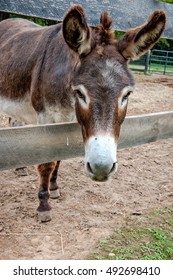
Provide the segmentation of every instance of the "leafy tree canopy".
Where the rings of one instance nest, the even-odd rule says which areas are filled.
[[[161,0],[159,1],[168,3],[173,4],[173,0]]]

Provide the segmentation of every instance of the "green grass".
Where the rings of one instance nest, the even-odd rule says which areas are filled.
[[[156,72],[161,73],[159,72],[164,73],[165,70],[165,74],[173,74],[173,66],[171,65],[167,65],[165,69],[164,66],[165,65],[161,65],[155,64],[153,63],[152,65],[151,63],[150,72],[154,72],[154,73]]]
[[[164,260],[173,259],[173,209],[168,209],[164,211],[158,211],[142,217],[138,218],[135,216],[128,217],[127,226],[114,231],[113,235],[109,238],[105,240],[102,240],[97,244],[96,249],[92,256],[88,257],[91,259],[108,260],[129,260],[133,259],[152,260]]]
[[[165,74],[173,74],[173,66],[171,65],[167,65],[166,69],[165,68],[164,70],[164,66],[165,65],[153,64],[153,62],[149,70],[149,73],[159,73],[163,74],[164,72],[165,69],[166,71],[165,70]],[[144,72],[145,66],[143,65],[134,64],[130,64],[130,69],[132,70],[136,69],[134,70],[138,71],[136,70]]]

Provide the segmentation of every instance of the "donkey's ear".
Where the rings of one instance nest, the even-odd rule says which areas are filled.
[[[144,24],[143,25],[133,29],[128,30],[123,37],[119,40],[118,45],[119,50],[126,59],[136,59],[138,58],[154,46],[154,45],[160,37],[165,27],[166,19],[165,13],[162,11],[155,11],[148,19],[148,21]]]
[[[90,29],[88,24],[86,18],[83,8],[79,5],[75,5],[68,11],[64,18],[63,23],[63,28],[62,26],[63,34],[64,38],[69,47],[79,54],[80,55],[84,55],[88,54],[91,50],[91,46]]]

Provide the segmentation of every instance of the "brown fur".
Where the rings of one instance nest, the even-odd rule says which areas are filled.
[[[160,37],[164,29],[166,23],[166,19],[165,14],[163,11],[155,11],[148,19],[146,23],[141,26],[137,27],[138,28],[131,29],[120,39],[119,44],[119,49],[124,56],[128,59],[130,58],[135,59],[136,59],[143,54],[148,50],[151,49]],[[146,33],[148,34],[147,38],[145,38]],[[133,47],[136,45],[136,48]]]
[[[100,23],[96,31],[96,40],[98,45],[106,44],[110,44],[113,43],[114,37],[114,30],[112,28],[112,20],[107,12],[103,12],[100,19]]]
[[[122,91],[125,87],[134,85],[134,81],[132,75],[128,69],[128,59],[138,57],[151,48],[158,39],[163,31],[165,24],[165,14],[161,11],[156,11],[145,24],[128,31],[119,41],[114,39],[114,32],[111,26],[112,20],[106,11],[101,15],[100,24],[95,28],[90,28],[83,9],[80,5],[76,5],[69,10],[64,17],[63,23],[48,27],[41,27],[24,19],[9,19],[0,23],[0,109],[5,107],[4,111],[13,117],[19,112],[10,111],[10,106],[4,107],[5,102],[9,102],[14,101],[20,105],[26,98],[37,118],[37,122],[40,122],[39,116],[46,118],[42,121],[45,123],[49,122],[50,112],[53,108],[53,113],[62,109],[70,112],[74,108],[77,119],[81,126],[85,144],[91,135],[102,134],[109,134],[117,140],[119,136],[120,128],[126,114],[127,105],[121,107],[119,104],[123,102]],[[59,162],[43,164],[38,166],[38,171],[40,175],[40,183],[39,196],[40,204],[38,209],[40,212],[50,210],[48,202],[49,194],[49,184],[51,190],[57,190],[57,185],[56,180]],[[82,84],[86,88],[89,101],[89,105],[87,104],[85,94],[77,90],[73,90],[71,86],[77,86]],[[21,113],[20,118],[25,116]],[[51,122],[56,121],[53,118]],[[109,171],[112,172],[113,168]]]

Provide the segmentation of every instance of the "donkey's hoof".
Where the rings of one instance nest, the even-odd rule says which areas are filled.
[[[51,211],[41,211],[43,212],[37,211],[37,218],[39,222],[48,222],[52,219],[51,215]]]
[[[57,190],[50,190],[50,198],[55,199],[59,198],[60,197],[60,193],[59,189],[55,189]]]

